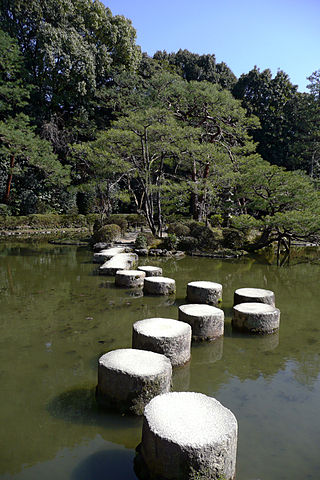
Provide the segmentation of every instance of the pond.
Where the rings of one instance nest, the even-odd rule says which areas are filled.
[[[218,399],[236,415],[239,425],[237,480],[320,480],[320,359],[319,355],[320,337],[320,266],[309,263],[280,268],[248,258],[225,260],[189,257],[139,262],[162,266],[165,275],[176,279],[177,293],[175,297],[142,297],[136,292],[115,288],[113,278],[97,275],[91,252],[82,247],[44,245],[0,244],[0,323],[1,427],[0,480],[57,480],[134,480],[133,464],[134,450],[141,438],[141,419],[104,412],[97,409],[94,398],[94,391],[97,381],[97,359],[107,351],[131,346],[131,328],[135,321],[150,317],[168,317],[177,319],[178,306],[185,303],[186,283],[195,280],[209,280],[223,284],[223,308],[226,316],[224,337],[219,341],[192,346],[192,360],[188,365],[174,371],[174,390],[202,392]],[[252,337],[233,332],[231,328],[231,312],[234,290],[247,285],[274,290],[277,305],[281,312],[280,334],[263,337]]]

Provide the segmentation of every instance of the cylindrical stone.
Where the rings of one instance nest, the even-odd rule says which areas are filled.
[[[180,321],[186,322],[192,327],[192,336],[193,340],[211,340],[222,336],[224,332],[224,312],[220,309],[210,305],[204,304],[188,304],[179,306],[178,317]]]
[[[237,421],[233,413],[215,399],[200,393],[188,392],[173,392],[155,397],[145,408],[142,433],[142,442],[138,448],[139,456],[136,462],[136,466],[140,464],[141,471],[147,474],[151,479],[184,480],[198,477],[216,480],[223,478],[227,480],[234,479],[235,475],[237,442]]]
[[[159,276],[161,277],[151,277],[145,278],[144,287],[144,293],[154,295],[167,295],[174,294],[176,290],[175,280],[170,278]]]
[[[172,375],[172,367],[169,359],[163,355],[156,353],[143,350],[129,349],[119,349],[107,353],[100,357],[98,367],[98,383],[96,393],[96,397],[99,404],[108,408],[114,408],[122,412],[127,412],[139,415],[142,415],[146,405],[153,397],[170,391]]]
[[[139,265],[138,270],[145,272],[146,277],[158,276],[162,276],[162,268],[154,266],[140,266]]]
[[[263,303],[268,304],[275,307],[275,296],[273,291],[269,290],[262,289],[256,288],[239,288],[234,293],[234,305],[251,302],[258,303]]]
[[[211,305],[216,306],[222,299],[222,285],[220,284],[208,281],[194,281],[187,284],[187,298],[188,302],[193,303],[202,303]]]
[[[127,287],[131,288],[138,287],[142,287],[144,283],[145,273],[141,271],[137,270],[119,270],[116,272],[115,279],[115,284],[120,287]]]
[[[149,318],[137,322],[133,324],[132,339],[132,347],[138,349],[146,350],[162,354],[170,359],[172,366],[177,366],[182,365],[190,360],[191,340],[191,328],[188,324],[169,318]]]
[[[276,332],[279,328],[280,320],[280,311],[276,307],[262,303],[247,302],[233,306],[233,313],[232,326],[237,329],[251,333],[258,334],[267,334]]]

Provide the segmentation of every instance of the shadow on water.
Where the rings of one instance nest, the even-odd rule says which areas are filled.
[[[71,390],[64,392],[52,399],[47,405],[47,411],[54,417],[70,423],[97,426],[107,432],[109,441],[126,446],[128,448],[134,448],[136,444],[137,431],[141,432],[142,418],[128,415],[124,415],[104,409],[98,406],[95,399],[95,388],[76,388]]]
[[[133,464],[134,452],[122,449],[124,450],[105,450],[97,452],[89,456],[78,465],[73,471],[69,480],[133,480],[137,479],[133,469]]]

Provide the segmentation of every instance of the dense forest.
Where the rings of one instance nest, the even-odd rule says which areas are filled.
[[[144,215],[153,235],[160,235],[169,222],[187,219],[244,230],[254,228],[260,232],[258,246],[266,245],[275,239],[320,240],[320,70],[309,73],[309,93],[300,93],[284,71],[279,70],[273,78],[270,70],[261,71],[256,67],[237,78],[224,62],[217,63],[214,54],[200,55],[183,50],[173,53],[158,51],[151,58],[136,45],[136,33],[131,21],[122,16],[114,16],[101,2],[88,0],[1,0],[0,30],[0,215],[26,215],[36,213],[99,213],[107,217],[112,213],[139,213]]]

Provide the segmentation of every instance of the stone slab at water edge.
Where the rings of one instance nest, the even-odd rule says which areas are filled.
[[[233,413],[215,399],[200,393],[188,392],[173,392],[155,397],[145,408],[144,414],[141,444],[137,447],[138,455],[136,461],[136,473],[142,478],[143,473],[152,480],[185,480],[195,478],[195,474],[199,472],[199,478],[205,478],[216,480],[223,478],[227,480],[234,479],[236,466],[237,436],[237,421]]]
[[[223,310],[207,304],[187,304],[179,306],[178,315],[179,321],[186,322],[192,327],[192,337],[194,341],[203,340],[212,340],[224,335],[224,314]]]
[[[147,350],[163,354],[171,361],[172,366],[182,365],[190,360],[191,340],[191,328],[188,324],[169,318],[148,318],[134,323],[132,334],[132,348]]]
[[[104,249],[97,253],[94,253],[93,258],[93,262],[96,263],[102,263],[102,264],[116,255],[125,252],[125,248],[123,247],[114,247],[112,248]]]
[[[145,272],[144,272],[137,270],[119,270],[116,272],[115,279],[115,284],[120,287],[134,288],[137,287],[143,287],[145,275]]]
[[[146,273],[146,277],[157,276],[162,276],[162,268],[154,266],[139,266],[138,269]]]
[[[144,293],[152,295],[170,295],[176,293],[176,284],[174,279],[169,278],[165,277],[158,276],[156,277],[149,277],[145,278],[144,287]]]
[[[187,284],[187,298],[188,302],[198,304],[202,303],[211,305],[216,306],[222,299],[222,284],[216,283],[209,281],[194,281]]]
[[[234,293],[234,305],[251,302],[259,303],[263,303],[275,306],[275,296],[273,291],[264,289],[256,288],[239,288]]]
[[[236,329],[255,334],[270,334],[275,332],[279,329],[280,321],[280,310],[269,304],[248,302],[236,305],[233,308],[233,313],[232,326]]]
[[[106,275],[114,276],[118,270],[128,270],[136,266],[138,262],[138,256],[133,253],[121,253],[114,256],[109,260],[102,265],[99,269],[99,274]]]
[[[169,392],[171,387],[172,371],[170,360],[163,355],[156,353],[142,350],[132,349],[119,349],[107,353],[100,357],[98,365],[98,383],[96,391],[96,398],[99,404],[104,407],[116,409],[121,412],[128,412],[138,415],[142,415],[146,405],[153,397],[162,393]]]

